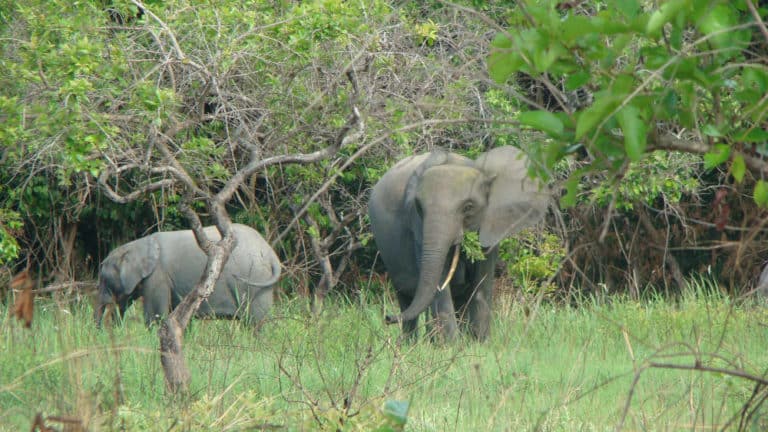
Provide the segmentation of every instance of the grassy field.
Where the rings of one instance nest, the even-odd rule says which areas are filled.
[[[138,307],[132,309],[124,325],[102,330],[94,329],[89,302],[37,299],[33,328],[27,331],[14,321],[6,304],[0,310],[0,431],[29,430],[34,415],[65,416],[82,421],[89,430],[338,430],[374,430],[388,421],[382,407],[408,408],[406,431],[516,431],[520,430],[571,431],[640,430],[716,430],[725,426],[737,430],[741,406],[751,398],[755,383],[729,374],[653,367],[651,362],[693,366],[697,357],[704,367],[733,369],[763,377],[768,367],[768,311],[752,305],[735,303],[725,296],[699,289],[675,301],[584,300],[577,308],[498,299],[491,339],[482,345],[465,339],[449,345],[432,344],[398,345],[399,329],[382,325],[383,310],[394,311],[394,305],[372,300],[360,302],[328,301],[320,318],[309,316],[303,303],[286,301],[278,303],[271,319],[257,335],[236,321],[194,321],[185,339],[185,353],[194,377],[189,398],[175,401],[165,395],[155,332],[144,329]],[[751,419],[754,430],[766,430],[768,421],[759,410]]]

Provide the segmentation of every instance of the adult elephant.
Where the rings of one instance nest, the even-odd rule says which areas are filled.
[[[549,193],[527,175],[526,158],[518,149],[507,146],[490,150],[475,160],[441,150],[406,158],[387,171],[373,188],[368,206],[369,215],[376,243],[395,289],[401,312],[399,316],[386,316],[387,323],[401,323],[406,337],[414,337],[419,316],[428,306],[445,339],[453,339],[457,330],[457,314],[467,322],[472,335],[481,341],[488,338],[495,265],[498,257],[498,243],[504,238],[540,220],[548,208]],[[479,231],[479,238],[486,259],[473,262],[460,250],[465,230]]]
[[[122,245],[112,251],[101,263],[99,277],[99,291],[94,317],[100,327],[106,305],[115,303],[120,317],[139,296],[144,298],[144,318],[147,326],[168,313],[179,304],[186,295],[193,290],[206,268],[207,256],[199,247],[191,230],[158,232]],[[211,295],[200,306],[196,315],[200,317],[210,316],[240,318],[257,325],[261,322],[273,303],[273,286],[279,279],[281,272],[280,262],[274,251],[258,232],[245,225],[233,224],[232,228],[236,243]],[[206,234],[214,241],[222,238],[215,226],[205,227]]]

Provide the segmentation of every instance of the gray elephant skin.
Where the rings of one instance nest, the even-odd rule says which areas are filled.
[[[155,321],[170,313],[195,286],[200,280],[207,263],[207,256],[199,247],[191,230],[157,232],[122,245],[110,252],[100,265],[98,296],[94,316],[97,326],[101,325],[105,309],[108,304],[116,304],[118,313],[121,317],[134,300],[143,297],[145,322],[148,327]],[[257,231],[245,225],[233,224],[232,228],[236,243],[209,298],[201,304],[195,316],[200,317],[222,317],[243,319],[255,325],[259,324],[267,314],[273,302],[273,286],[280,277],[281,269],[280,261],[271,247]],[[222,237],[216,227],[210,226],[204,229],[210,240],[218,240]]]
[[[387,171],[373,188],[368,205],[370,221],[376,244],[395,290],[401,313],[397,316],[386,316],[387,323],[401,323],[404,334],[409,340],[415,338],[419,315],[429,307],[437,332],[446,340],[454,339],[460,322],[466,324],[472,336],[479,340],[485,340],[489,334],[495,266],[498,256],[498,243],[506,237],[539,221],[547,211],[550,193],[536,181],[528,177],[527,161],[522,152],[512,146],[496,148],[482,154],[475,160],[440,150],[404,159]],[[460,250],[464,231],[477,231],[486,259],[473,262]],[[455,269],[452,273],[449,268],[453,262]]]

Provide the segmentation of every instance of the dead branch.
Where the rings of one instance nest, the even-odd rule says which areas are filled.
[[[661,136],[657,136],[652,134],[649,141],[649,151],[654,150],[668,150],[699,154],[704,154],[711,150],[710,146],[703,142],[680,138],[672,134],[666,134]],[[743,157],[746,166],[760,178],[764,178],[768,177],[768,163],[761,158],[740,152],[738,153]],[[738,149],[732,147],[732,151],[738,152]]]
[[[337,153],[339,149],[360,138],[364,131],[365,124],[357,107],[353,106],[352,113],[345,124],[340,131],[335,141],[329,146],[320,150],[310,153],[303,153],[288,155],[280,155],[274,156],[264,159],[259,159],[253,158],[249,164],[234,174],[223,188],[219,191],[218,195],[227,200],[242,183],[250,176],[256,172],[273,165],[282,164],[307,164],[314,163],[327,158]],[[358,130],[354,133],[350,134],[351,130],[356,125]]]
[[[669,241],[665,241],[653,225],[645,208],[646,207],[638,207],[637,215],[642,225],[654,244],[661,245],[667,245]],[[685,279],[679,264],[674,256],[665,249],[663,254],[664,260],[671,273],[672,277],[679,288],[685,287]]]
[[[762,385],[768,385],[768,379],[740,370],[706,366],[697,360],[691,365],[671,363],[666,363],[650,362],[649,367],[653,368],[666,369],[689,370],[706,372],[727,375],[749,380]]]

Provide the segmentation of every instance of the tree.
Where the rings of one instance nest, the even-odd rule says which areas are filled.
[[[167,30],[131,1],[69,3],[37,1],[22,3],[5,0],[0,13],[2,43],[0,113],[5,128],[0,132],[1,221],[18,213],[23,229],[13,228],[7,240],[20,242],[10,256],[22,251],[42,274],[60,273],[65,280],[88,274],[113,246],[157,229],[183,229],[187,224],[177,205],[181,197],[174,188],[162,187],[143,200],[115,205],[97,185],[99,174],[115,154],[144,154],[134,148],[146,142],[153,129],[177,131],[174,142],[184,150],[175,155],[193,178],[203,177],[218,185],[248,160],[238,143],[244,140],[258,147],[263,156],[313,152],[320,143],[332,142],[347,119],[351,104],[357,105],[367,125],[363,143],[375,143],[362,152],[351,146],[334,158],[309,166],[273,165],[248,178],[248,185],[238,189],[229,207],[234,219],[262,230],[286,261],[287,290],[305,292],[321,278],[324,292],[340,283],[353,290],[351,275],[376,260],[366,232],[365,201],[367,188],[399,157],[438,146],[464,151],[482,150],[514,135],[491,134],[490,122],[498,109],[484,97],[487,79],[481,59],[488,42],[484,23],[440,4],[400,5],[377,1],[354,4],[342,1],[320,1],[295,4],[248,2],[190,5],[184,1],[145,1],[148,10],[167,23]],[[121,190],[146,180],[141,172],[128,169],[121,178]],[[166,31],[171,29],[186,58],[179,62]],[[169,128],[169,117],[175,117],[178,128]],[[218,80],[209,81],[201,64]]]
[[[191,171],[182,158],[186,149],[176,140],[190,124],[178,118],[171,109],[165,113],[168,117],[151,125],[146,134],[148,142],[128,153],[121,151],[107,158],[109,164],[100,172],[99,183],[113,200],[123,202],[137,199],[152,191],[167,187],[179,191],[180,208],[189,221],[198,243],[208,258],[203,278],[162,323],[159,330],[161,358],[168,388],[173,392],[186,391],[190,379],[182,351],[183,333],[189,321],[202,302],[210,295],[234,245],[231,227],[231,220],[226,208],[238,188],[242,187],[250,176],[273,165],[297,163],[313,163],[334,155],[344,146],[362,135],[363,124],[358,108],[353,105],[349,107],[351,114],[328,147],[309,153],[262,157],[263,148],[243,137],[235,140],[229,150],[235,154],[244,153],[245,164],[228,169],[220,178],[201,175],[201,170]],[[132,2],[159,26],[157,33],[150,29],[157,46],[169,65],[169,73],[189,79],[193,86],[196,80],[202,88],[208,88],[211,96],[218,100],[225,100],[227,95],[221,91],[224,76],[219,75],[187,56],[178,42],[174,31],[150,9],[137,1]],[[200,201],[221,234],[221,240],[213,242],[205,235],[199,213],[194,208]],[[134,171],[140,172],[145,179],[125,195],[118,194],[114,185]],[[350,80],[350,85],[355,86],[352,62],[349,71],[342,71]],[[206,143],[200,150],[215,152],[215,143]],[[171,92],[176,93],[176,89],[170,88]]]
[[[568,193],[563,199],[564,204],[573,205],[578,179],[589,170],[607,170],[617,173],[627,169],[629,163],[656,149],[703,153],[708,169],[729,162],[731,174],[738,183],[744,180],[747,169],[755,176],[754,199],[760,206],[768,206],[768,166],[763,162],[768,150],[768,99],[764,96],[768,88],[768,32],[764,21],[768,9],[749,0],[735,2],[714,0],[668,0],[657,6],[634,0],[601,4],[589,2],[522,1],[509,18],[510,30],[500,29],[488,61],[489,72],[496,82],[505,83],[522,73],[531,76],[547,90],[552,100],[548,107],[529,100],[530,108],[517,115],[521,125],[544,133],[551,139],[539,149],[544,174],[569,154],[583,150],[588,156],[589,166],[574,173],[568,181]],[[588,104],[578,100],[579,89],[590,89],[591,100]]]
[[[578,275],[587,285],[596,280],[613,289],[611,268],[624,278],[618,286],[645,286],[653,269],[663,268],[664,286],[669,277],[682,289],[687,271],[697,273],[722,266],[737,270],[726,272],[736,294],[749,285],[762,258],[759,240],[764,238],[766,221],[758,207],[767,207],[768,105],[768,32],[765,24],[766,4],[753,1],[685,0],[646,2],[632,0],[617,2],[522,1],[511,11],[505,28],[486,18],[497,31],[487,63],[490,75],[513,100],[520,101],[520,111],[513,114],[522,132],[536,136],[528,147],[542,176],[557,177],[568,167],[561,203],[576,224],[567,236],[578,246],[569,257],[572,268],[562,274]],[[637,249],[637,225],[647,236]],[[752,197],[752,205],[741,198],[745,193]],[[717,250],[725,251],[724,260],[717,259]],[[609,229],[616,237],[606,238]]]

